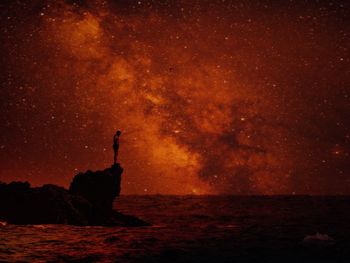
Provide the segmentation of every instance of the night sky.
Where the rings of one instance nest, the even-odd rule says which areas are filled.
[[[68,186],[72,176],[81,171],[103,169],[110,166],[113,160],[112,138],[117,128],[123,131],[120,141],[120,161],[125,170],[122,183],[123,194],[350,194],[350,7],[347,1],[269,1],[189,0],[137,1],[1,1],[0,8],[0,61],[0,181],[27,180],[33,185],[52,183]]]

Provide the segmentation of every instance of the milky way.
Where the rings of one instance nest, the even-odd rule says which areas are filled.
[[[128,1],[111,1],[20,1],[1,4],[0,181],[28,180],[35,185],[53,182],[67,187],[72,176],[79,171],[102,169],[110,165],[113,159],[112,142],[116,129],[122,129],[120,161],[125,169],[122,193],[200,194],[350,194],[350,109],[349,6],[347,1],[280,1]]]

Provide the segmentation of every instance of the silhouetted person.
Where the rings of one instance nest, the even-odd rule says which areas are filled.
[[[113,144],[114,156],[114,164],[118,163],[117,162],[117,160],[119,145],[119,136],[121,135],[121,131],[119,129],[114,136]]]

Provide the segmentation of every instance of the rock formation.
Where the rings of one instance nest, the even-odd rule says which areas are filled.
[[[135,217],[121,214],[113,209],[113,201],[118,195],[119,197],[121,177],[123,170],[119,164],[114,164],[111,168],[95,172],[89,171],[76,175],[71,183],[69,191],[63,188],[55,185],[45,185],[41,187],[32,188],[28,182],[14,182],[7,184],[0,182],[0,220],[15,224],[60,224],[83,225],[124,226],[144,226],[149,224]]]
[[[75,176],[72,181],[70,185],[69,191],[71,194],[75,194],[79,195],[83,197],[95,206],[103,210],[111,210],[112,208],[114,199],[120,194],[120,190],[121,176],[124,169],[117,163],[110,168],[100,171],[93,172],[89,170],[85,173],[80,173]]]

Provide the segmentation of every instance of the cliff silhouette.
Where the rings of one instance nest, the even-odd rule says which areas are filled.
[[[59,186],[48,184],[41,187],[31,187],[28,182],[12,182],[8,184],[0,182],[0,220],[5,221],[11,224],[63,224],[78,225],[82,226],[87,225],[116,226],[144,226],[149,224],[133,216],[125,215],[113,209],[113,203],[115,199],[120,193],[120,186],[123,169],[117,162],[110,167],[102,171],[88,171],[84,173],[80,173],[75,176],[71,182],[69,190]]]

